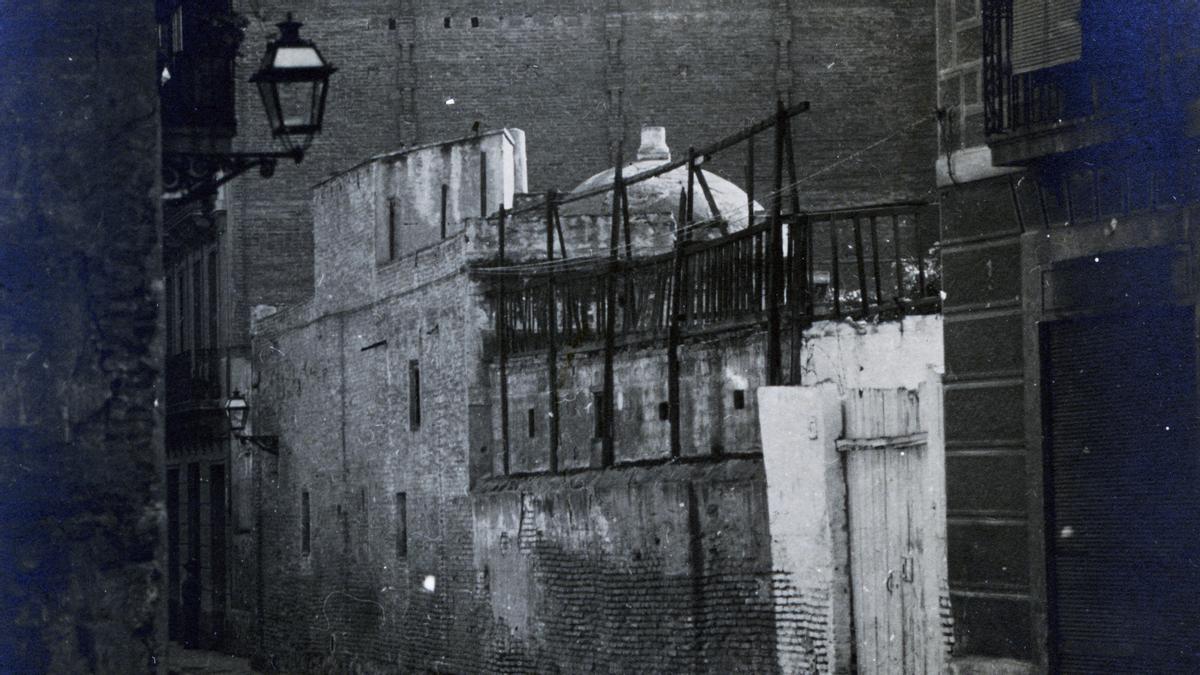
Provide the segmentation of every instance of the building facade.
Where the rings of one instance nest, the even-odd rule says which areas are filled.
[[[228,167],[215,158],[231,151],[238,127],[235,104],[235,61],[242,42],[243,20],[226,1],[160,0],[155,7],[158,26],[157,63],[159,111],[162,122],[163,297],[161,307],[165,318],[164,357],[165,465],[163,474],[166,533],[164,580],[168,638],[188,647],[221,647],[228,599],[228,470],[231,447],[229,429],[222,406],[238,384],[246,360],[228,326],[235,269],[253,262],[253,256],[236,258],[229,244],[226,193],[214,184]]]
[[[938,3],[939,90],[946,117],[939,170],[942,210],[946,336],[946,428],[950,582],[963,667],[1060,672],[1170,671],[1196,668],[1195,616],[1179,598],[1195,592],[1184,571],[1194,553],[1177,533],[1195,528],[1194,335],[1194,249],[1196,64],[1194,50],[1174,38],[1195,28],[1195,10],[1180,3],[1149,3],[1134,13],[1116,3],[968,1]]]

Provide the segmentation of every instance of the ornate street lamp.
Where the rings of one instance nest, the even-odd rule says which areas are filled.
[[[311,41],[301,39],[299,35],[300,22],[294,21],[290,12],[286,21],[279,23],[280,38],[269,43],[259,71],[249,79],[257,85],[274,138],[280,138],[289,149],[302,155],[314,135],[321,130],[325,106],[328,80],[335,69],[327,63]]]
[[[313,42],[301,38],[299,32],[301,25],[289,13],[286,20],[277,24],[280,32],[278,39],[269,42],[259,69],[249,80],[258,86],[273,138],[280,139],[285,151],[206,153],[164,153],[164,190],[184,203],[212,195],[218,187],[255,167],[264,178],[273,176],[278,159],[287,159],[300,163],[313,138],[322,129],[329,77],[337,70],[323,58]]]
[[[243,444],[248,442],[271,454],[278,455],[278,436],[269,435],[247,435],[242,433],[246,426],[249,409],[248,403],[238,390],[234,390],[224,406],[233,436]]]

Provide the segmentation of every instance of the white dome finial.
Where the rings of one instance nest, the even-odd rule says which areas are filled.
[[[671,156],[665,140],[665,127],[659,126],[643,126],[641,130],[641,143],[637,153],[637,160],[662,160],[669,161]]]

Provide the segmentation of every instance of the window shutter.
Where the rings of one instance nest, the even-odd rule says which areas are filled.
[[[1017,74],[1046,68],[1076,61],[1081,58],[1082,35],[1079,19],[1081,0],[1013,0],[1012,73]]]

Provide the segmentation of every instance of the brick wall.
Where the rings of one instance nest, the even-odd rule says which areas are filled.
[[[407,670],[449,666],[460,670],[472,664],[467,618],[476,577],[471,565],[467,459],[467,388],[463,370],[465,285],[461,276],[435,281],[356,310],[328,313],[287,326],[283,315],[253,343],[259,381],[254,403],[263,414],[255,420],[257,431],[280,434],[280,459],[264,458],[264,571],[262,579],[267,626],[264,651],[282,667],[347,668],[352,663],[387,665]],[[411,426],[410,362],[420,364],[420,426]],[[302,493],[309,493],[311,552],[302,552]],[[397,546],[400,523],[396,493],[405,493],[407,538],[403,552]],[[422,588],[427,576],[436,579],[432,592]]]
[[[936,4],[937,20],[937,35],[938,105],[947,111],[942,130],[942,151],[946,152],[984,144],[981,16],[980,0],[939,0]]]
[[[475,371],[463,368],[473,355],[471,289],[461,270],[466,242],[462,233],[382,265],[374,263],[375,199],[387,184],[377,180],[384,159],[345,173],[316,191],[318,292],[312,299],[256,321],[253,345],[256,383],[250,398],[255,409],[254,432],[280,435],[280,458],[259,454],[254,470],[235,474],[235,506],[248,506],[236,494],[247,489],[258,497],[249,503],[264,539],[255,542],[253,532],[238,533],[234,548],[244,569],[261,571],[235,579],[234,595],[261,596],[262,622],[248,611],[236,617],[239,646],[268,665],[288,669],[474,670],[481,659],[471,617],[484,615],[476,605],[469,499],[469,382]],[[308,494],[309,550],[304,550],[304,494]],[[419,396],[413,395],[413,365],[419,370]]]
[[[618,468],[600,470],[600,440],[593,437],[593,392],[601,391],[601,355],[594,351],[572,350],[560,356],[559,379],[561,437],[559,467],[569,475],[548,476],[547,372],[543,354],[509,360],[511,472],[524,475],[503,476],[500,457],[494,457],[493,476],[479,481],[474,493],[476,561],[506,650],[518,669],[542,669],[567,663],[577,670],[599,662],[619,668],[717,672],[765,672],[776,668],[776,650],[787,652],[781,662],[828,668],[833,647],[827,636],[835,603],[848,615],[847,595],[834,599],[832,587],[814,587],[802,571],[828,564],[824,558],[773,560],[769,542],[794,524],[768,520],[760,441],[760,411],[755,393],[763,383],[764,335],[752,332],[688,344],[681,349],[683,456],[709,462],[638,467],[639,460],[666,460],[669,427],[656,410],[666,399],[665,355],[661,348],[623,349],[616,357],[615,450]],[[832,395],[865,386],[916,386],[942,364],[941,317],[923,316],[859,329],[842,323],[822,322],[808,330],[803,358],[806,382],[828,382]],[[804,501],[810,476],[784,476],[774,478],[789,498]],[[745,408],[734,406],[734,390],[745,391]],[[531,409],[535,434],[527,433]]]
[[[954,173],[940,167],[946,366],[945,406],[948,567],[955,636],[955,654],[964,665],[974,659],[1032,659],[1034,634],[1027,504],[1023,406],[1022,303],[1020,281],[1020,236],[1022,230],[1013,185],[1033,187],[1032,176],[1008,175],[991,166],[991,155],[984,143],[982,103],[980,12],[978,0],[940,0],[936,3],[939,105],[948,112],[942,124],[940,164],[949,161]]]
[[[751,330],[721,334],[681,344],[681,454],[686,457],[761,452],[755,391],[765,384],[765,332]],[[803,382],[833,381],[845,389],[910,369],[917,374],[906,373],[907,381],[919,382],[926,368],[942,366],[941,317],[919,315],[900,322],[866,326],[859,330],[840,322],[821,321],[806,330],[801,356]],[[665,458],[669,455],[669,423],[660,417],[659,407],[667,401],[666,349],[656,345],[641,348],[623,347],[614,358],[614,446],[616,463]],[[593,436],[596,408],[593,395],[603,390],[603,353],[595,347],[579,349],[564,348],[559,355],[560,468],[567,470],[601,466],[601,439]],[[511,472],[518,473],[546,471],[549,465],[547,365],[544,352],[509,358],[508,375]],[[494,456],[492,472],[502,474],[502,456]],[[494,438],[502,437],[498,414],[493,421]],[[498,373],[492,372],[493,396],[498,397]],[[493,409],[499,411],[499,399],[493,400]],[[529,433],[532,410],[533,434]]]
[[[161,391],[157,378],[163,360],[159,234],[159,123],[153,3],[145,2],[81,4],[55,1],[5,6],[3,51],[9,74],[0,87],[5,149],[0,162],[0,202],[0,372],[0,537],[5,551],[0,558],[0,670],[7,672],[149,672],[161,644],[165,607],[160,603],[158,551],[162,515],[156,468],[162,456]]]
[[[672,672],[771,672],[774,668],[774,621],[765,497],[761,461],[729,460],[719,464],[634,468],[581,475],[487,480],[474,497],[476,558],[497,627],[493,661],[498,672],[606,669]]]

